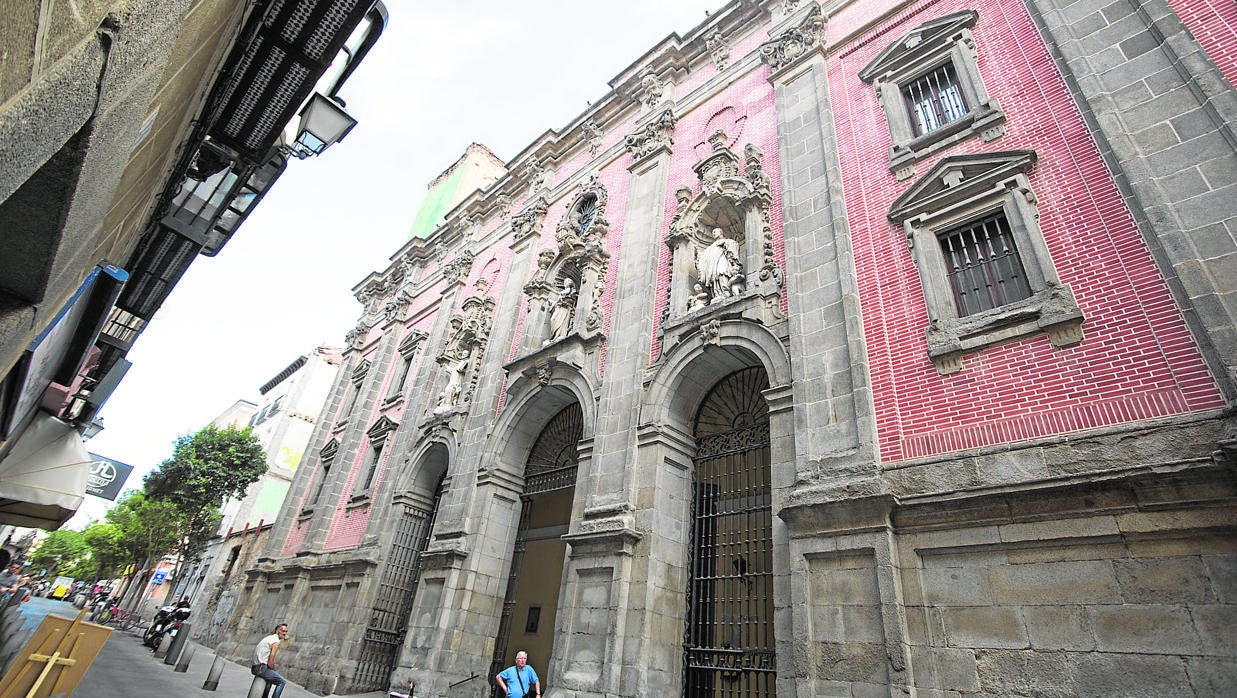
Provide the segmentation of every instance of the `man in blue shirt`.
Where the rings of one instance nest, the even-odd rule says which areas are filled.
[[[527,654],[523,650],[516,654],[515,665],[507,668],[495,677],[496,682],[508,698],[522,698],[526,697],[535,698],[541,696],[541,689],[539,679],[535,671],[532,667],[527,666]]]

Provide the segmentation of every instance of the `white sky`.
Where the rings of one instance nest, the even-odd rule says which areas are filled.
[[[171,454],[174,439],[205,426],[239,398],[257,399],[257,389],[300,355],[321,344],[340,344],[361,313],[350,289],[372,271],[381,269],[406,238],[429,182],[478,141],[507,162],[548,129],[561,129],[609,91],[608,82],[672,31],[684,35],[725,4],[724,0],[627,0],[611,3],[546,0],[458,0],[449,4],[385,0],[391,15],[385,34],[340,93],[359,124],[345,140],[317,158],[293,163],[218,257],[197,259],[128,355],[134,366],[101,412],[107,428],[87,444],[88,449],[136,467],[126,487],[140,486],[141,478]],[[107,503],[90,496],[68,527],[79,528],[102,516]]]

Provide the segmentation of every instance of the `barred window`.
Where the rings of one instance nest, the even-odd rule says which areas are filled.
[[[965,115],[969,111],[954,66],[952,61],[941,65],[905,85],[902,90],[910,112],[915,136],[919,136],[934,130]]]
[[[998,213],[941,234],[939,238],[946,262],[947,272],[958,316],[963,317],[1028,298],[1032,295],[1009,223],[1004,213]]]

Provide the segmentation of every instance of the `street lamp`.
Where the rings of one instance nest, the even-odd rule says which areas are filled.
[[[330,99],[315,91],[300,113],[300,119],[297,136],[290,152],[299,159],[303,159],[320,154],[331,145],[342,140],[357,123],[345,110],[338,99]]]

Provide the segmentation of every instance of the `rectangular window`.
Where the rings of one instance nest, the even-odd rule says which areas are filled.
[[[1008,221],[1002,211],[984,218],[947,231],[938,236],[945,259],[947,272],[959,318],[1028,298],[1032,295]]]
[[[370,460],[366,476],[361,491],[368,491],[373,483],[383,451],[383,444],[372,445]]]
[[[319,500],[329,477],[331,462],[325,460],[322,465],[322,469],[321,476],[316,486],[314,495],[310,501],[311,505],[316,504]]]
[[[406,355],[401,355],[399,366],[397,370],[396,380],[392,381],[390,390],[387,396],[387,400],[393,400],[402,395],[411,367],[413,358],[411,354]]]
[[[968,110],[952,60],[943,64],[903,86],[902,93],[907,103],[916,137],[930,132],[965,115]]]
[[[528,610],[524,632],[527,634],[537,634],[539,627],[539,623],[541,608],[540,606],[530,606]]]

